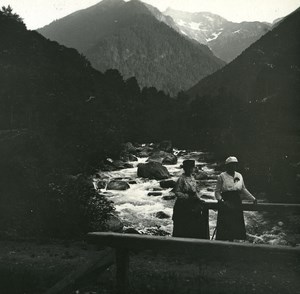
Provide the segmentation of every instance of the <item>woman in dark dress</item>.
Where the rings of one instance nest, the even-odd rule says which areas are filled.
[[[226,240],[233,241],[234,239],[245,240],[246,238],[246,233],[243,212],[241,205],[242,203],[241,198],[243,197],[256,203],[256,199],[246,188],[241,174],[235,171],[237,166],[238,161],[236,157],[231,156],[226,159],[225,166],[226,171],[220,174],[218,178],[215,193],[215,197],[220,202],[217,221],[217,227],[216,240]]]
[[[202,209],[201,205],[204,201],[200,199],[199,191],[198,193],[197,188],[197,183],[192,174],[194,170],[195,164],[195,160],[185,160],[182,166],[184,170],[184,174],[179,178],[176,184],[174,191],[177,198],[174,206],[173,213],[173,222],[174,226],[173,231],[173,237],[199,238],[208,239],[208,228],[207,224],[202,216]]]

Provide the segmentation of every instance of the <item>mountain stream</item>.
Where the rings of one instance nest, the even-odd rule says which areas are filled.
[[[164,200],[170,196],[174,195],[171,188],[165,189],[161,189],[159,181],[146,179],[137,177],[137,167],[139,163],[145,163],[148,158],[138,158],[138,161],[129,162],[133,167],[115,171],[103,172],[99,172],[101,178],[108,182],[112,180],[120,180],[128,182],[131,188],[123,191],[109,190],[105,188],[97,190],[104,195],[111,201],[113,201],[118,216],[124,224],[124,229],[132,228],[142,234],[155,235],[171,235],[173,227],[172,215],[175,199]],[[246,226],[248,238],[248,242],[256,243],[280,245],[289,245],[287,233],[285,231],[285,225],[279,218],[271,219],[265,218],[264,213],[258,212],[244,212]],[[214,168],[217,164],[200,161],[201,158],[205,158],[204,153],[200,151],[189,152],[175,149],[174,153],[178,158],[177,164],[173,165],[166,165],[172,180],[176,181],[183,172],[181,165],[184,159],[192,159],[196,160],[196,165],[209,176],[205,179],[200,181],[201,195],[205,201],[214,201],[214,191],[218,172]],[[210,235],[212,236],[216,226],[217,212],[210,209],[209,216]],[[151,192],[157,196],[148,196]],[[163,215],[163,218],[158,217],[159,213]]]

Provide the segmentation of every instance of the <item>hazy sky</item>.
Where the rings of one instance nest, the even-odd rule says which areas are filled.
[[[143,0],[146,2],[158,8],[162,11],[169,7],[176,9],[195,12],[200,11],[207,11],[218,14],[229,20],[238,22],[243,21],[255,21],[253,20],[272,22],[274,19],[285,16],[300,6],[300,0]],[[35,29],[43,26],[56,19],[58,19],[75,11],[86,8],[100,2],[100,0],[0,0],[1,6],[6,6],[10,4],[15,12],[19,14],[24,20],[28,29]]]

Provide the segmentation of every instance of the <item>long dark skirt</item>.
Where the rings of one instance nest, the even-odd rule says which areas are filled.
[[[222,193],[222,197],[224,201],[220,206],[218,212],[217,225],[216,240],[229,240],[231,241],[235,239],[244,240],[246,239],[246,233],[243,212],[241,205],[242,203],[240,197],[239,191],[229,191]]]
[[[209,235],[207,222],[202,215],[202,211],[201,202],[196,200],[184,199],[177,199],[174,206],[173,215],[173,236],[176,237],[194,238],[209,239]]]

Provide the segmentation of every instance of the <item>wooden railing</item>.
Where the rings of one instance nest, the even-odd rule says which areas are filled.
[[[78,269],[71,273],[48,290],[45,294],[61,294],[70,292],[74,287],[78,287],[85,277],[97,275],[115,263],[116,265],[116,287],[117,293],[128,293],[129,252],[132,250],[145,250],[149,249],[161,252],[165,251],[170,252],[192,254],[194,258],[199,258],[206,262],[214,260],[224,260],[227,258],[231,260],[251,260],[276,262],[284,262],[299,263],[300,255],[300,247],[260,245],[245,243],[239,243],[182,238],[166,237],[160,237],[140,235],[109,233],[94,232],[87,235],[88,241],[99,245],[102,247],[112,247],[103,251],[94,259],[89,261]],[[300,213],[300,204],[261,203],[259,204],[243,203],[241,208],[245,211],[260,211]],[[209,209],[218,210],[218,203],[214,202],[207,202],[203,206],[207,224],[207,233],[209,236]]]
[[[126,234],[93,232],[88,234],[88,241],[103,246],[108,246],[115,249],[116,277],[116,287],[117,293],[128,293],[128,288],[129,254],[130,250],[145,250],[149,249],[161,252],[167,249],[168,252],[172,251],[177,252],[188,252],[206,261],[228,258],[232,260],[248,259],[262,261],[264,260],[272,262],[286,260],[291,260],[295,261],[300,259],[300,248],[298,247],[261,245],[245,243],[240,243],[183,238],[162,237]],[[300,204],[294,204],[260,203],[262,204],[243,203],[241,208],[246,211],[258,211],[283,212],[300,212]],[[204,215],[205,213],[208,226],[209,209],[218,210],[218,203],[204,203]]]

